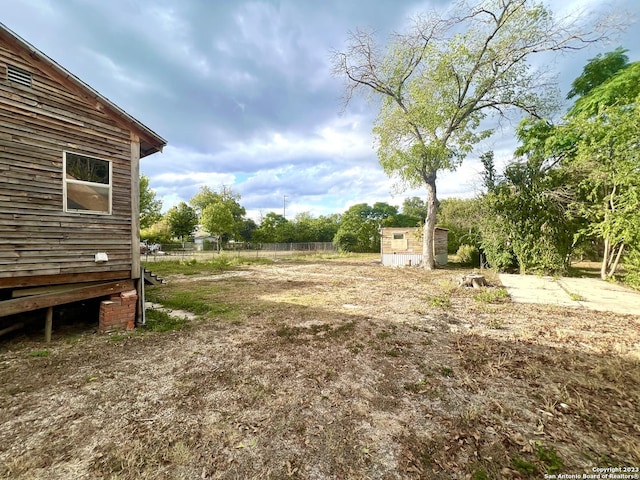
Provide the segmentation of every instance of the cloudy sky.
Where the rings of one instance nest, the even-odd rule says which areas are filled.
[[[371,129],[378,105],[358,98],[343,109],[343,80],[331,76],[330,52],[344,47],[348,31],[360,28],[374,29],[382,43],[393,31],[402,31],[413,15],[447,7],[448,0],[108,0],[2,0],[0,20],[9,28],[169,141],[163,153],[144,158],[141,166],[166,209],[193,196],[203,184],[218,190],[223,184],[241,194],[241,203],[255,220],[272,210],[282,214],[285,195],[287,219],[305,210],[316,216],[342,212],[355,203],[384,201],[400,206],[406,196],[423,195],[422,190],[399,192],[378,165]],[[556,71],[563,96],[588,59],[619,46],[628,47],[631,61],[640,60],[640,28],[635,23],[613,42],[556,59],[546,59]],[[470,155],[458,172],[439,175],[438,197],[472,197],[478,190],[480,167],[475,155]],[[577,0],[560,2],[556,0],[547,3],[587,12],[601,4],[634,20],[640,9],[638,0]],[[512,133],[514,123],[503,122],[500,130],[479,149],[493,149],[500,160],[507,160],[514,147]]]

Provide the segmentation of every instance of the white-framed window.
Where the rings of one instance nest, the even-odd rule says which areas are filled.
[[[111,214],[112,204],[112,162],[110,161],[66,151],[63,154],[63,190],[64,212]]]

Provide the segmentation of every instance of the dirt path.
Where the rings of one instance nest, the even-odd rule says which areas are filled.
[[[495,288],[480,292],[456,287],[460,271],[440,270],[433,272],[385,268],[362,261],[285,262],[244,268],[242,275],[167,276],[169,284],[148,290],[154,302],[189,302],[202,313],[187,329],[166,333],[140,332],[108,336],[87,331],[72,335],[55,332],[52,345],[44,347],[39,338],[22,336],[0,344],[0,477],[16,479],[286,479],[541,478],[543,473],[590,473],[594,467],[640,465],[640,317],[557,307],[499,302]]]

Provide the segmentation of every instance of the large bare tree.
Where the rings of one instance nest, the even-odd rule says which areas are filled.
[[[424,225],[423,246],[423,266],[427,269],[435,269],[434,238],[437,205],[436,180],[440,170],[455,170],[478,142],[493,133],[481,123],[489,113],[501,116],[517,111],[536,116],[545,114],[556,106],[556,89],[547,72],[532,67],[528,60],[535,54],[576,50],[603,39],[612,22],[584,23],[578,13],[559,18],[540,3],[529,0],[487,0],[478,2],[460,1],[444,14],[435,11],[415,18],[407,33],[393,35],[384,49],[377,45],[372,32],[361,30],[351,31],[345,51],[333,51],[333,72],[346,80],[346,105],[359,89],[380,98],[381,105],[373,130],[377,143],[380,164],[388,175],[399,179],[401,184],[414,187],[425,186],[428,211]]]

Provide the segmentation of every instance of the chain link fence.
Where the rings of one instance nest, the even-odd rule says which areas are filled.
[[[247,245],[237,245],[231,244],[219,251],[215,242],[208,242],[178,242],[167,244],[151,244],[141,243],[140,250],[141,256],[144,261],[183,260],[195,259],[200,260],[210,259],[220,255],[241,257],[270,258],[275,258],[294,255],[314,254],[321,253],[337,252],[336,247],[330,242],[277,243],[271,243]]]

